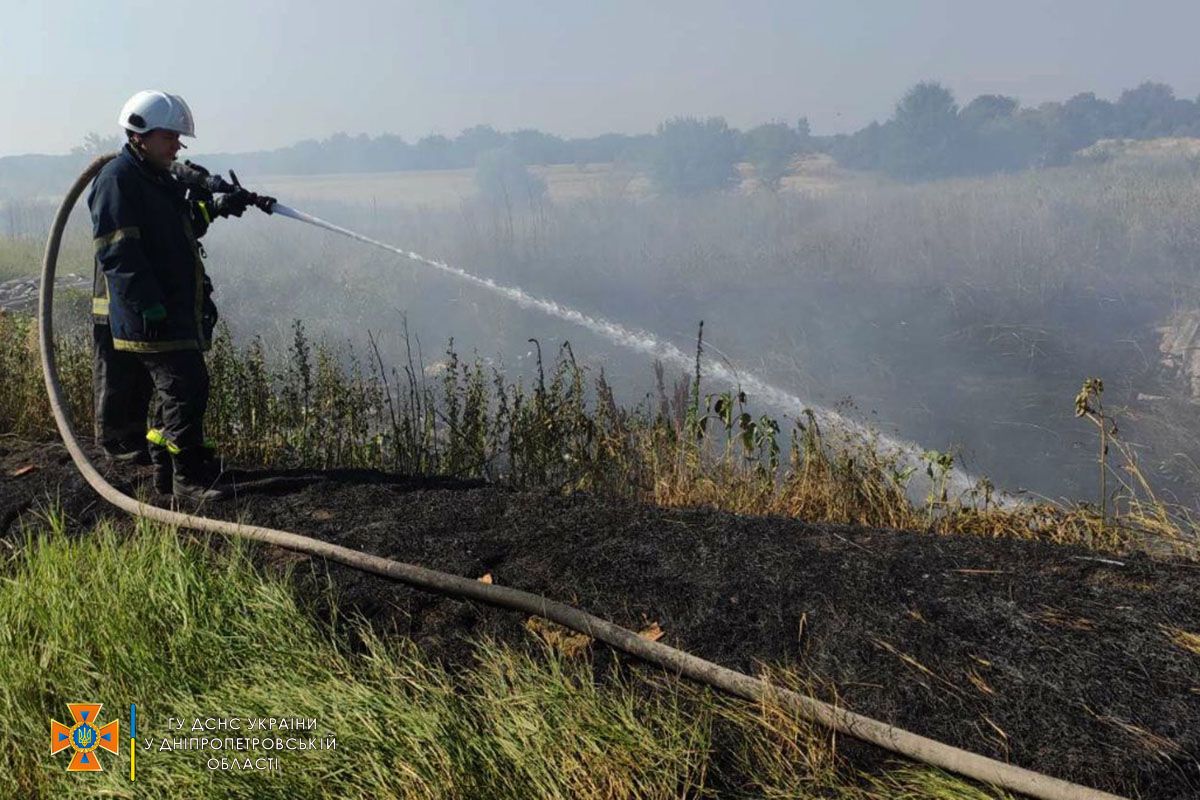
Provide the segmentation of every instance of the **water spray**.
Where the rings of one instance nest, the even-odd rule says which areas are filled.
[[[377,247],[445,273],[508,299],[523,308],[538,310],[548,315],[580,326],[620,346],[687,370],[694,366],[696,360],[672,344],[647,331],[630,328],[602,317],[592,316],[552,300],[532,295],[520,288],[475,275],[461,268],[374,239],[274,201],[270,211],[350,238]],[[798,419],[807,411],[811,412],[818,425],[847,432],[867,443],[875,441],[896,452],[902,473],[911,471],[919,485],[909,487],[910,493],[924,492],[930,483],[924,470],[923,449],[915,443],[880,434],[830,409],[806,404],[798,397],[752,374],[738,372],[722,362],[702,355],[700,364],[704,373],[732,386],[746,391],[753,397]],[[960,470],[947,475],[948,488],[960,495],[976,488],[977,478]],[[1002,505],[1014,502],[1007,498],[1001,498]]]
[[[473,274],[461,268],[377,240],[277,202],[274,198],[249,192],[243,188],[231,169],[229,181],[190,161],[172,164],[172,173],[182,182],[207,194],[241,192],[247,195],[249,202],[268,214],[279,214],[391,252],[497,294],[527,309],[535,309],[548,315],[580,326],[620,346],[687,370],[693,368],[694,360],[677,347],[644,330],[633,329],[601,317],[592,316],[552,300],[532,295],[518,287],[505,285]],[[819,426],[842,431],[873,447],[877,442],[896,454],[900,475],[913,475],[918,479],[906,487],[912,498],[919,500],[933,485],[933,464],[927,464],[928,472],[923,469],[925,451],[915,443],[878,433],[830,409],[806,404],[799,398],[752,374],[736,371],[722,361],[700,355],[701,371],[798,419],[808,411]],[[977,488],[978,479],[962,470],[938,477],[947,480],[946,489],[960,496]],[[1013,499],[1001,496],[997,502],[1005,506],[1015,504]]]

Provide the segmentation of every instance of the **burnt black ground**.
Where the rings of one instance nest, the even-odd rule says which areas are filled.
[[[1200,798],[1200,657],[1172,643],[1164,627],[1200,632],[1200,563],[1133,556],[1111,565],[1080,549],[1038,543],[929,535],[693,510],[669,510],[578,496],[514,492],[484,484],[413,479],[370,472],[290,473],[324,479],[253,491],[206,513],[291,530],[404,561],[472,577],[490,573],[496,582],[568,602],[634,629],[656,621],[667,632],[664,641],[733,668],[754,672],[763,664],[793,666],[834,682],[846,707],[958,746],[1112,792],[1147,798]],[[529,640],[518,615],[437,596],[329,565],[341,602],[395,635],[409,636],[428,653],[452,666],[470,659],[468,639],[485,633],[515,643]],[[20,510],[56,487],[70,515],[84,525],[104,510],[57,446],[30,447],[0,440],[0,528],[9,527]],[[114,481],[130,487],[134,471],[110,468]],[[849,752],[868,763],[880,754],[861,746]],[[39,468],[19,479],[6,476],[27,462]]]

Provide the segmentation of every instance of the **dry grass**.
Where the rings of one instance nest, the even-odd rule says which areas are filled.
[[[1105,159],[1168,159],[1200,156],[1200,139],[1185,137],[1161,137],[1148,140],[1124,139],[1102,139],[1077,153],[1077,158],[1084,160]]]
[[[1200,656],[1200,633],[1192,632],[1173,627],[1163,626],[1162,629],[1164,634],[1168,636],[1174,644],[1183,649]]]
[[[877,440],[821,431],[812,414],[786,434],[771,418],[750,419],[739,393],[703,394],[700,379],[667,392],[661,381],[658,402],[619,408],[603,376],[590,383],[568,347],[532,388],[510,383],[478,362],[464,363],[450,347],[438,378],[427,379],[424,365],[412,359],[389,373],[375,350],[364,362],[349,348],[311,342],[298,322],[286,360],[270,360],[257,340],[239,349],[223,331],[210,357],[213,386],[207,425],[228,458],[239,464],[284,467],[370,467],[411,474],[481,477],[519,486],[582,490],[671,506],[705,506],[741,513],[783,515],[807,520],[995,538],[1021,538],[1082,545],[1116,553],[1181,545],[1192,532],[1191,520],[1157,499],[1133,462],[1122,466],[1133,479],[1114,483],[1112,504],[1104,511],[1088,503],[1013,505],[996,496],[986,479],[958,497],[945,489],[954,460],[945,454],[927,453],[931,487],[923,504],[910,498],[911,470],[900,469],[899,454],[879,447]],[[14,315],[0,316],[0,370],[8,377],[0,386],[0,431],[52,436],[30,319]],[[81,337],[66,337],[60,348],[60,369],[80,431],[90,427],[90,348]]]

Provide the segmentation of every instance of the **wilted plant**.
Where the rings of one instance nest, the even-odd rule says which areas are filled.
[[[1104,413],[1102,404],[1103,382],[1101,378],[1087,378],[1075,398],[1075,417],[1085,417],[1097,425],[1099,432],[1099,452],[1097,460],[1099,467],[1099,503],[1102,525],[1107,513],[1107,497],[1106,484],[1108,445],[1108,437],[1117,435],[1116,422]]]
[[[950,452],[940,452],[936,450],[927,450],[922,455],[922,459],[926,464],[926,474],[930,479],[931,483],[927,498],[927,508],[930,520],[932,521],[936,507],[940,505],[944,506],[948,501],[948,479],[954,463],[954,455]]]

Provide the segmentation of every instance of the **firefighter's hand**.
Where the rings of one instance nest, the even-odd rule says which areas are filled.
[[[223,195],[215,201],[216,214],[221,217],[235,216],[240,217],[252,201],[252,194],[244,189],[239,189],[233,192]]]
[[[159,339],[162,333],[162,329],[167,317],[167,312],[165,308],[162,304],[156,304],[149,307],[142,312],[143,328],[147,341],[153,341]]]

